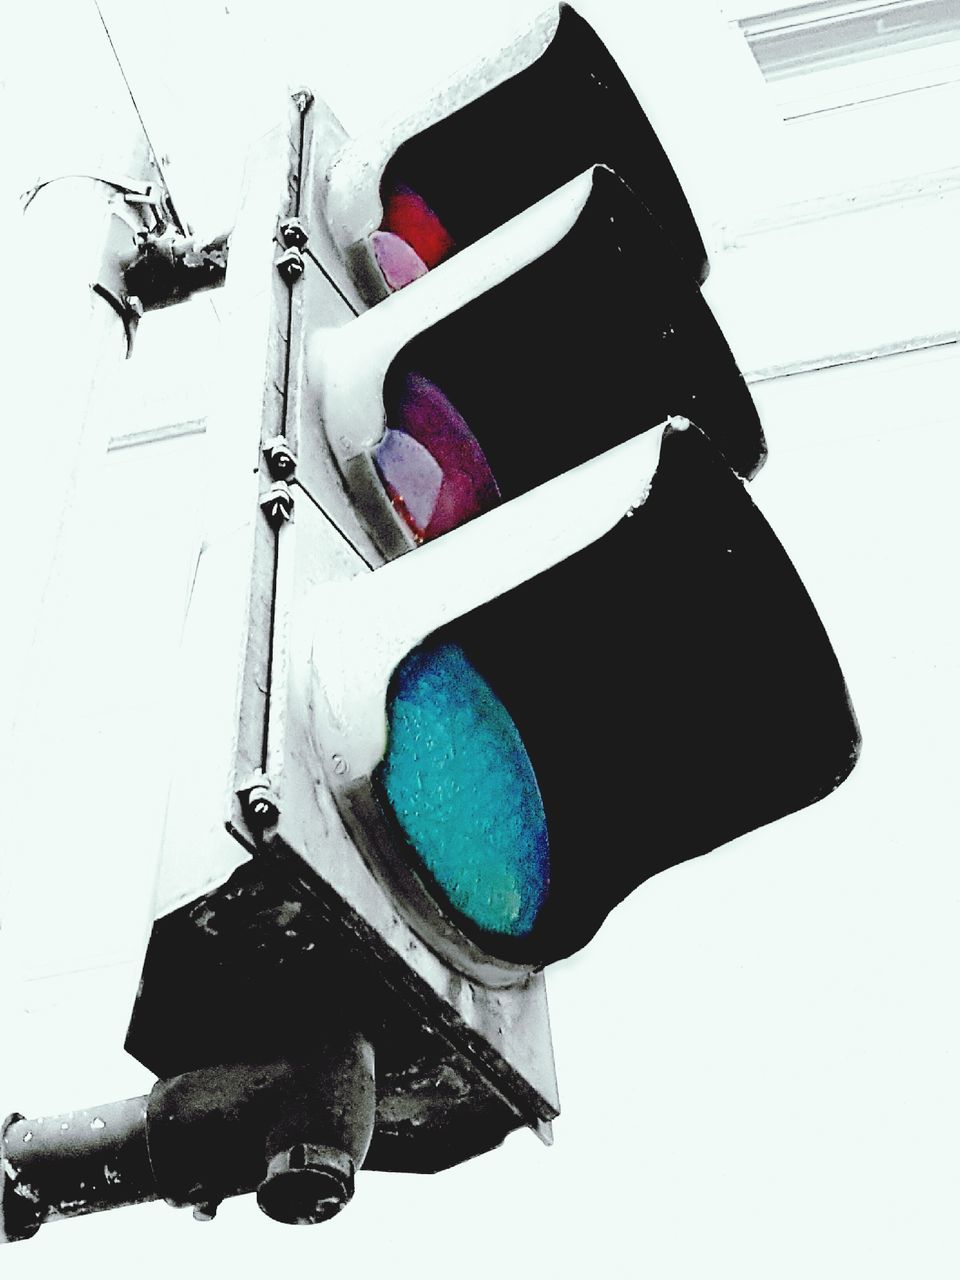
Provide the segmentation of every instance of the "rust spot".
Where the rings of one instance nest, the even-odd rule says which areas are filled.
[[[211,936],[217,937],[219,930],[216,923],[216,913],[208,903],[201,903],[191,914],[192,922],[199,928]]]
[[[302,907],[299,902],[287,900],[283,902],[276,908],[275,915],[276,922],[278,926],[283,927],[287,926],[301,914]]]

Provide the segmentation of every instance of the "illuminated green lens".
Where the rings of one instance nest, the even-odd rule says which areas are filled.
[[[546,897],[549,875],[548,842],[543,804],[529,756],[506,708],[456,645],[445,643],[416,649],[396,668],[388,699],[389,740],[386,754],[378,772],[382,789],[412,849],[457,912],[483,930],[517,938],[529,934]]]

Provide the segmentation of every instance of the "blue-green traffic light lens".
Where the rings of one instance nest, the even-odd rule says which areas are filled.
[[[531,932],[546,896],[549,877],[549,854],[544,808],[532,764],[509,713],[457,644],[443,643],[421,647],[407,656],[394,673],[388,698],[389,739],[386,754],[377,772],[384,794],[410,845],[452,906],[481,930],[519,938]]]

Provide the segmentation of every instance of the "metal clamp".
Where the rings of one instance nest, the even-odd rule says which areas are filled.
[[[126,264],[124,275],[128,290],[139,298],[147,311],[180,302],[198,292],[222,285],[226,274],[228,254],[228,238],[225,234],[200,247],[196,246],[193,237],[180,235],[169,229],[161,233],[142,231],[137,234],[138,248],[134,257]]]

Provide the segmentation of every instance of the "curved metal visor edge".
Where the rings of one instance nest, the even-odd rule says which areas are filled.
[[[702,284],[710,267],[699,230],[674,169],[626,77],[596,32],[571,6],[562,3],[510,46],[455,81],[387,135],[348,145],[331,172],[329,223],[343,249],[364,246],[387,291],[399,289],[478,240],[591,164],[607,164],[646,198],[659,222],[667,229],[688,276]]]
[[[681,270],[662,232],[642,203],[609,171],[597,167],[405,291],[360,317],[331,339],[315,368],[326,435],[373,537],[388,556],[403,548],[426,542],[630,437],[639,418],[652,423],[678,413],[711,425],[707,430],[737,472],[751,476],[765,456],[762,427],[734,358],[700,291]]]

